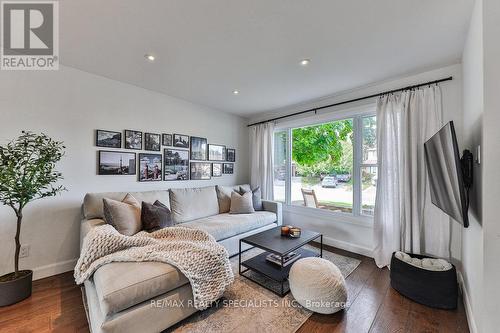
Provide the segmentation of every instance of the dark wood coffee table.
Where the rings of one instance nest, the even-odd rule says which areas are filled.
[[[244,277],[258,284],[282,297],[286,295],[290,290],[284,290],[284,285],[287,280],[292,263],[284,267],[268,261],[266,257],[269,253],[273,253],[282,257],[293,251],[301,254],[300,258],[313,257],[322,257],[323,249],[323,235],[319,233],[302,229],[300,238],[293,238],[285,236],[281,236],[281,227],[277,227],[240,239],[239,244],[239,274]],[[249,271],[253,271],[281,284],[281,293],[277,292],[248,275],[244,274]],[[242,243],[249,244],[266,251],[260,254],[242,262],[241,259],[242,249]],[[313,251],[303,248],[303,246],[319,238],[320,238],[320,245],[319,252]]]

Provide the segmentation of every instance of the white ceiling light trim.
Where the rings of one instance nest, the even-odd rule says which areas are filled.
[[[148,61],[152,62],[154,61],[156,57],[154,55],[150,54],[145,54],[144,56]]]
[[[303,59],[300,61],[300,65],[304,67],[309,65],[311,61],[310,59]]]

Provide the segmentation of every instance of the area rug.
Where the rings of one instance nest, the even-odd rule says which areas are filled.
[[[285,297],[280,297],[268,290],[238,274],[238,255],[230,259],[235,276],[235,281],[224,294],[222,299],[209,309],[194,314],[164,332],[183,333],[242,332],[254,332],[293,333],[311,316],[312,312],[300,306],[289,292]],[[323,258],[331,261],[337,266],[345,278],[354,271],[361,262],[356,259],[347,257],[323,250]],[[253,273],[252,278],[258,278],[260,282],[264,283],[272,288],[278,288],[278,284]],[[263,252],[255,248],[245,252],[242,256],[242,261]],[[311,249],[318,251],[318,249],[307,246]]]

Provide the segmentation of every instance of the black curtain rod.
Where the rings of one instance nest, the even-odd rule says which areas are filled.
[[[454,78],[452,76],[444,78],[437,80],[431,81],[406,87],[388,91],[383,92],[371,95],[340,102],[327,105],[306,110],[274,118],[254,123],[247,125],[249,127],[265,123],[299,115],[310,112],[316,112],[319,110],[332,107],[350,103],[366,99],[377,97],[384,95],[402,91],[407,90],[413,89],[424,86],[429,85],[429,86],[435,84],[446,81],[452,80]]]

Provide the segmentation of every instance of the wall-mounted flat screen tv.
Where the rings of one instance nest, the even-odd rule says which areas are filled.
[[[458,222],[468,227],[468,214],[467,195],[462,172],[462,167],[454,125],[452,120],[444,126],[424,144],[426,162],[429,178],[429,182],[431,198],[432,203]]]

